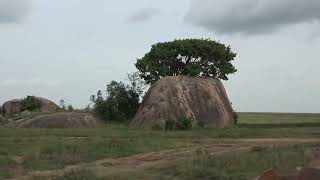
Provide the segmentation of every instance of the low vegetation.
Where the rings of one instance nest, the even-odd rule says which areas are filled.
[[[253,148],[248,152],[237,152],[216,156],[217,155],[212,155],[207,151],[200,149],[198,149],[192,157],[182,160],[165,163],[157,167],[153,167],[140,171],[129,174],[118,174],[114,176],[118,179],[125,179],[130,177],[130,179],[174,179],[197,180],[211,179],[215,180],[248,180],[253,179],[266,170],[272,168],[282,173],[289,172],[297,167],[306,165],[308,161],[304,154],[306,150],[314,145],[298,145],[298,146],[263,148]]]
[[[27,170],[44,170],[60,168],[70,165],[85,162],[91,162],[99,159],[123,157],[143,153],[181,147],[186,147],[217,142],[237,142],[237,140],[245,138],[320,138],[320,114],[273,114],[239,113],[239,123],[238,127],[227,129],[195,129],[187,131],[170,131],[138,130],[128,129],[127,125],[113,123],[97,129],[14,129],[0,129],[0,178],[13,176],[15,167],[19,165],[14,159],[18,158],[22,158],[23,162],[20,166]],[[191,167],[181,167],[176,171],[182,176],[187,171],[189,172]],[[254,158],[258,158],[261,148],[253,149],[257,154]],[[150,171],[156,174],[163,175],[156,169]],[[271,153],[276,150],[268,149],[266,151]],[[233,163],[240,163],[240,159],[237,160]],[[248,154],[242,157],[250,158]],[[171,177],[173,172],[168,173]],[[230,158],[228,162],[232,164]]]
[[[27,96],[27,97],[21,100],[21,110],[23,111],[27,110],[32,112],[34,111],[38,111],[40,109],[41,105],[41,103],[39,99],[38,99],[34,96]]]
[[[166,121],[165,128],[165,130],[188,130],[192,129],[192,120],[190,118],[182,117],[184,118],[180,118],[177,120],[170,120]]]
[[[129,83],[125,85],[126,84],[122,82],[112,81],[107,85],[105,97],[100,89],[96,94],[97,95],[92,95],[90,99],[93,104],[93,111],[104,120],[111,121],[123,122],[133,118],[137,111],[140,105],[140,99],[143,92],[143,84],[140,79],[137,73],[129,74],[128,77]]]
[[[158,179],[169,180],[174,179],[197,180],[209,179],[226,180],[244,180],[253,179],[266,170],[271,168],[283,174],[290,172],[297,167],[305,166],[309,160],[305,155],[306,150],[307,151],[316,145],[294,145],[296,146],[278,147],[254,147],[250,150],[245,152],[232,152],[222,155],[211,155],[207,150],[199,149],[191,156],[182,160],[177,160],[163,163],[157,166],[153,166],[137,170],[124,173],[116,172],[106,177],[98,177],[91,171],[81,169],[64,174],[65,175],[50,177],[55,180],[86,179],[100,180],[117,179],[121,180],[130,179],[137,179],[141,180],[148,179]]]

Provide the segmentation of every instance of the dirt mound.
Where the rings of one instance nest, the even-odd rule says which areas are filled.
[[[130,125],[133,128],[151,128],[157,126],[164,128],[167,121],[172,120],[176,121],[182,118],[188,118],[192,120],[192,126],[194,127],[200,124],[205,127],[231,127],[234,123],[233,111],[225,90],[223,85],[220,80],[213,78],[200,78],[181,76],[177,76],[175,77],[166,77],[161,79],[152,85],[145,97],[139,110],[134,119]]]
[[[4,103],[2,107],[3,114],[7,116],[18,114],[19,114],[22,112],[21,105],[21,99],[15,99]],[[40,102],[40,112],[56,112],[59,108],[55,103],[47,99],[40,97],[36,97]]]
[[[19,128],[93,128],[98,126],[99,122],[97,118],[91,114],[87,113],[53,113],[55,114],[44,115],[37,117],[25,120],[22,121],[17,123],[16,127]]]

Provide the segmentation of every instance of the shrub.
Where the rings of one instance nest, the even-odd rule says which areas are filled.
[[[184,117],[182,118],[177,119],[179,120],[167,120],[165,126],[165,130],[188,130],[192,129],[192,120],[188,118]]]
[[[233,112],[234,118],[234,124],[237,125],[239,124],[239,116],[237,112],[235,111]]]
[[[201,120],[200,119],[197,123],[198,127],[203,128],[205,128],[205,122]]]
[[[171,120],[167,120],[165,124],[165,130],[172,130],[176,129],[176,122],[175,121],[170,119]]]
[[[239,123],[239,116],[234,107],[232,101],[231,104],[233,112],[234,125],[238,125]]]
[[[69,112],[73,112],[74,110],[73,106],[72,105],[68,105],[67,109]]]
[[[106,95],[103,95],[101,89],[96,95],[92,95],[90,99],[93,104],[93,111],[103,119],[111,121],[123,121],[132,119],[135,115],[139,108],[140,104],[140,99],[142,95],[143,91],[143,84],[137,73],[132,74],[128,76],[129,82],[127,85],[123,82],[111,81],[107,86],[106,91]]]
[[[28,96],[22,100],[21,103],[21,108],[24,112],[24,110],[35,111],[39,110],[41,107],[41,103],[39,99],[38,99],[34,96]]]
[[[179,130],[188,130],[192,129],[192,120],[188,118],[184,117],[185,118],[180,118],[177,122],[176,124],[176,128]]]

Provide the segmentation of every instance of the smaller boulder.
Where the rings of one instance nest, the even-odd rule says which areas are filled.
[[[59,106],[57,105],[53,102],[47,99],[39,97],[36,98],[40,101],[41,106],[40,109],[41,112],[55,112],[59,110]]]
[[[4,103],[2,107],[3,113],[3,114],[7,116],[10,115],[20,114],[21,112],[21,99],[13,99],[15,100],[11,100]]]
[[[16,125],[17,128],[94,128],[99,126],[100,122],[95,116],[89,113],[73,113],[61,112],[63,113],[58,113],[43,115],[21,121],[19,121]]]
[[[4,103],[2,107],[3,114],[6,116],[9,116],[20,115],[23,111],[21,103],[22,99],[15,99]],[[53,102],[47,99],[40,97],[36,97],[37,101],[38,99],[40,103],[40,112],[51,113],[56,112],[59,110],[59,106],[57,105]]]

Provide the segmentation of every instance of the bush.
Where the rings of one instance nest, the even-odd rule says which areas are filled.
[[[69,112],[73,112],[74,110],[73,106],[72,105],[68,105],[67,109]]]
[[[188,118],[184,117],[185,118],[180,118],[177,122],[176,126],[178,130],[188,130],[192,129],[192,120]]]
[[[129,83],[127,85],[122,82],[112,81],[107,85],[106,92],[106,96],[104,97],[101,90],[97,92],[97,95],[92,95],[90,99],[93,104],[93,111],[99,116],[103,119],[110,121],[124,121],[132,119],[135,115],[139,108],[140,104],[140,98],[143,92],[143,85],[139,78],[138,73],[131,74],[133,75],[128,75]]]
[[[175,121],[176,120],[167,120],[165,126],[165,130],[188,130],[192,129],[192,120],[188,118],[184,117],[183,118],[179,118],[179,119]]]
[[[232,101],[231,104],[233,112],[234,125],[238,125],[239,123],[239,116],[234,107]]]
[[[205,128],[205,122],[201,120],[200,119],[197,123],[198,127],[203,128]]]
[[[165,124],[165,130],[175,130],[176,128],[176,122],[173,120],[167,120]]]
[[[35,111],[39,110],[41,107],[41,103],[39,99],[38,99],[34,96],[28,96],[22,100],[21,103],[21,108],[24,112],[24,110]]]
[[[239,116],[237,112],[235,111],[233,111],[234,119],[234,124],[237,125],[239,124]]]

